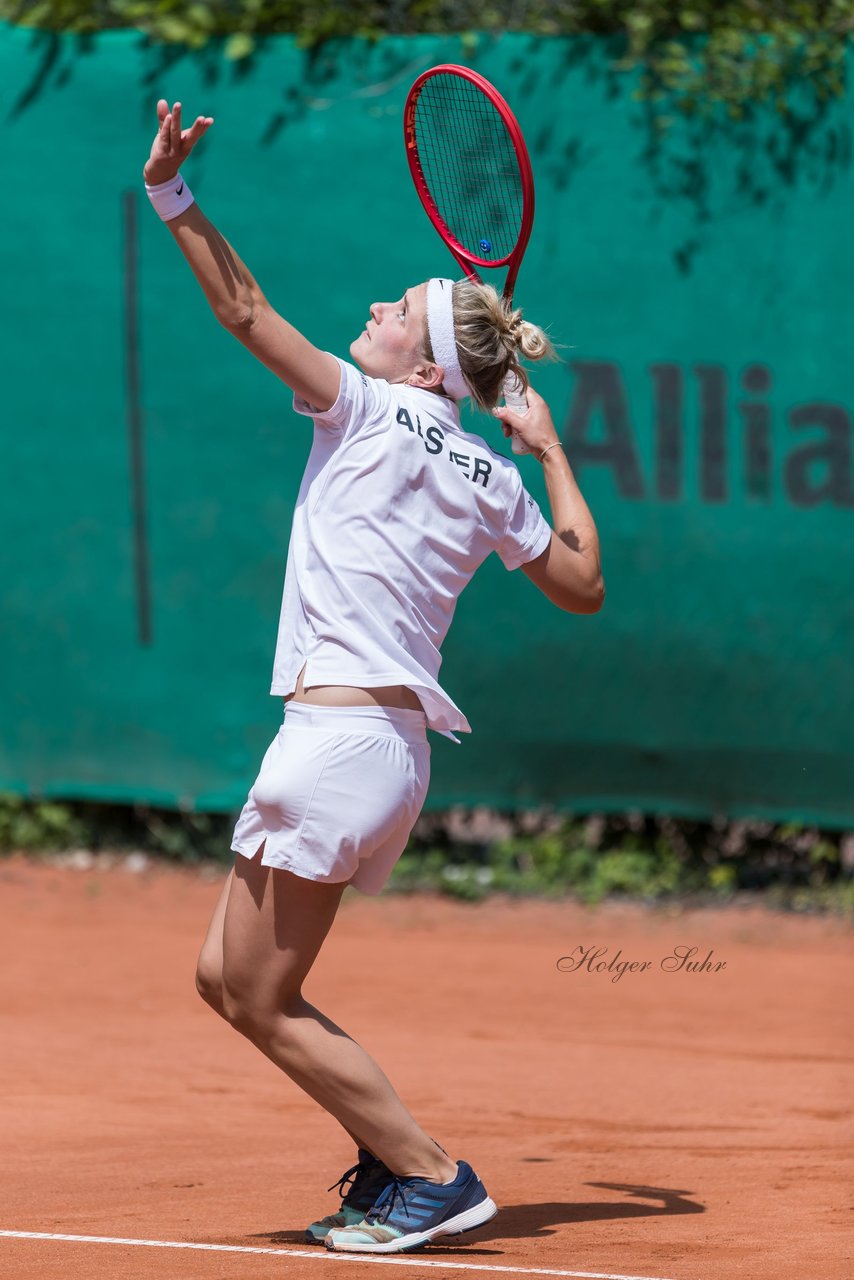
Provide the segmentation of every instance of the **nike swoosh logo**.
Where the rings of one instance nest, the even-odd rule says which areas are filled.
[[[184,187],[184,183],[182,182],[179,188],[177,190],[175,195],[180,196],[183,191]]]

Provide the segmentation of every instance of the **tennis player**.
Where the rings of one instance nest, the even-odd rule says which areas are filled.
[[[471,726],[439,682],[440,650],[460,593],[492,550],[509,570],[520,568],[561,610],[596,613],[604,594],[596,527],[567,462],[545,402],[529,387],[530,412],[525,417],[496,406],[508,371],[526,378],[518,360],[551,355],[547,337],[487,286],[438,278],[407,287],[402,299],[371,305],[366,325],[350,346],[352,364],[316,347],[273,309],[244,263],[195,203],[179,167],[214,121],[204,116],[182,130],[181,105],[159,101],[157,131],[144,173],[148,195],[193,271],[219,322],[294,391],[294,409],[312,421],[312,444],[298,496],[289,547],[271,693],[284,698],[284,723],[267,751],[234,831],[235,859],[201,949],[196,983],[203,998],[339,1122],[357,1144],[357,1162],[340,1178],[341,1208],[307,1227],[307,1239],[341,1251],[399,1253],[483,1225],[498,1211],[470,1164],[453,1158],[418,1126],[380,1068],[354,1040],[303,997],[302,986],[333,922],[346,885],[378,895],[403,850],[425,799],[430,771],[428,727],[454,740]],[[516,463],[461,426],[458,402],[468,397],[499,418],[505,437],[515,428],[544,470],[554,529],[525,489]]]

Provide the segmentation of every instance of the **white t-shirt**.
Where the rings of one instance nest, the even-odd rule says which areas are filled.
[[[421,701],[431,728],[459,743],[452,730],[472,732],[467,719],[439,684],[440,647],[448,631],[458,597],[482,562],[495,550],[510,571],[544,553],[552,532],[511,460],[493,451],[481,437],[462,431],[457,404],[434,393],[369,377],[341,360],[341,387],[334,406],[322,413],[295,395],[295,411],[315,418],[313,443],[297,499],[290,541],[271,692],[279,697],[293,693],[305,662],[304,687],[320,684],[369,687],[400,685],[411,688]]]

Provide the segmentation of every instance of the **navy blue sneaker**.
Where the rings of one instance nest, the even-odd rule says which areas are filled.
[[[360,1223],[377,1199],[383,1189],[393,1180],[394,1176],[383,1163],[366,1150],[360,1148],[358,1152],[358,1163],[348,1170],[328,1190],[339,1189],[342,1196],[341,1209],[310,1224],[305,1233],[306,1243],[321,1244],[330,1230]]]
[[[498,1211],[479,1178],[465,1161],[459,1161],[457,1176],[449,1184],[439,1184],[420,1178],[392,1178],[360,1224],[331,1229],[323,1241],[330,1250],[375,1253],[407,1252],[418,1249],[438,1238],[460,1234],[480,1226],[492,1219]]]

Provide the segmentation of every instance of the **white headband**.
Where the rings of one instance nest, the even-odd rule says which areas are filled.
[[[460,367],[454,327],[452,294],[453,280],[441,278],[430,278],[427,288],[427,315],[429,335],[435,361],[444,370],[443,383],[444,389],[456,401],[471,395],[471,391],[465,380]]]

